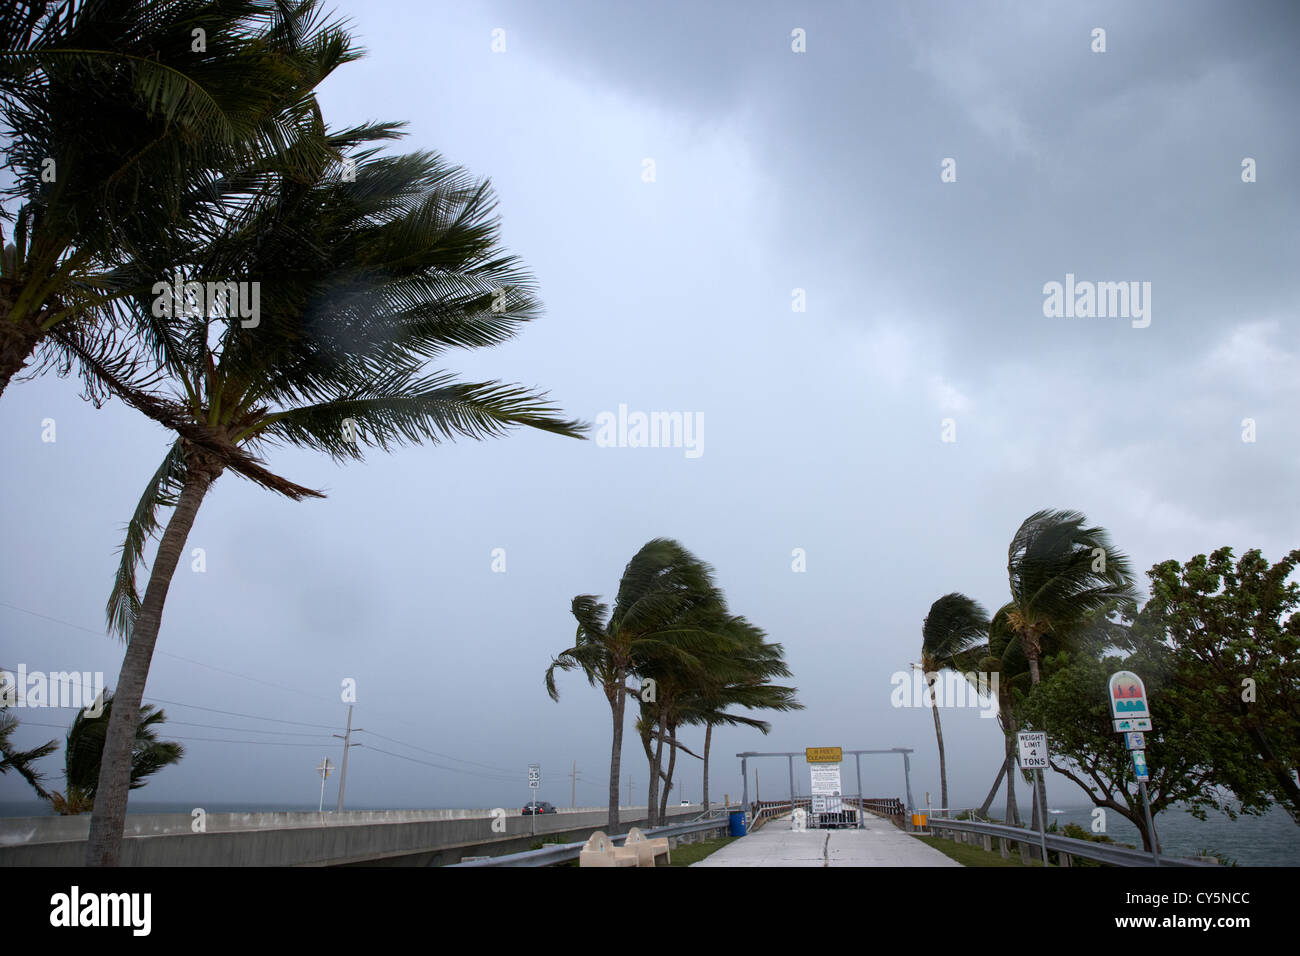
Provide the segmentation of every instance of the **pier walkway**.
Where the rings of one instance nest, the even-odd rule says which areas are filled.
[[[788,816],[772,820],[751,834],[734,841],[692,866],[710,867],[932,867],[961,865],[941,852],[902,832],[890,821],[866,813],[864,829],[794,830],[792,818]]]

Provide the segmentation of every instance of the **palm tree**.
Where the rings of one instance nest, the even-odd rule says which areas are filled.
[[[371,152],[350,178],[334,163],[308,184],[280,177],[214,224],[214,236],[191,274],[238,276],[260,289],[260,319],[254,328],[228,318],[228,303],[174,303],[181,314],[155,326],[156,345],[171,393],[114,386],[115,390],[172,427],[179,435],[148,485],[129,524],[108,609],[109,623],[128,640],[117,694],[122,706],[111,717],[87,852],[88,864],[114,865],[119,857],[129,778],[129,753],[168,588],[195,516],[209,488],[227,467],[294,500],[324,495],[269,472],[253,454],[264,447],[287,444],[324,452],[336,460],[363,459],[363,448],[502,436],[518,425],[579,437],[585,426],[560,417],[542,394],[498,383],[461,383],[448,373],[425,373],[423,363],[454,347],[482,347],[506,340],[538,312],[530,278],[515,259],[500,253],[491,189],[430,152],[380,159]],[[161,537],[143,600],[136,593],[135,570],[147,539],[161,528],[155,514],[161,505],[174,508]],[[374,137],[373,129],[329,137],[334,148]],[[110,380],[91,354],[78,356]]]
[[[648,823],[653,826],[664,822],[679,749],[698,758],[678,739],[677,730],[688,714],[691,695],[729,665],[729,660],[742,653],[736,620],[729,615],[720,591],[713,588],[708,598],[674,619],[674,627],[666,633],[663,641],[643,656],[635,671],[641,679],[654,681],[654,697],[640,702],[641,714],[637,725],[649,766],[648,803]],[[663,762],[663,750],[666,743],[669,749],[667,769]]]
[[[1127,556],[1112,546],[1107,531],[1100,527],[1088,526],[1086,517],[1078,511],[1042,510],[1026,519],[1013,537],[1008,550],[1008,572],[1012,597],[1006,608],[1006,625],[1020,640],[1028,665],[1032,687],[1039,683],[1044,636],[1054,634],[1060,637],[1100,610],[1133,604],[1138,596]],[[1038,774],[1037,800],[1040,813],[1047,813],[1044,776]]]
[[[765,735],[771,730],[767,721],[731,712],[728,708],[737,707],[753,710],[791,711],[804,708],[796,697],[796,688],[768,683],[773,677],[790,677],[781,644],[766,643],[764,631],[742,618],[735,618],[733,626],[742,650],[721,669],[711,671],[695,689],[684,707],[683,723],[705,725],[705,738],[703,753],[703,809],[709,808],[709,771],[712,730],[715,725],[744,726],[758,730]]]
[[[646,543],[625,566],[612,613],[595,595],[576,595],[571,610],[578,622],[575,644],[556,655],[545,673],[545,686],[552,700],[560,699],[555,677],[557,671],[581,670],[591,686],[600,686],[611,709],[612,737],[609,788],[608,826],[612,832],[619,824],[619,788],[625,712],[628,693],[637,696],[642,691],[627,684],[644,658],[664,646],[668,638],[677,632],[679,616],[715,597],[709,570],[677,541],[658,537]],[[652,693],[648,684],[643,693]]]
[[[57,741],[50,741],[31,750],[22,751],[15,748],[10,738],[19,725],[18,719],[12,715],[7,707],[0,707],[0,776],[14,770],[30,784],[42,800],[48,800],[50,796],[42,784],[45,775],[36,769],[34,763],[57,749]]]
[[[989,626],[989,640],[985,648],[972,650],[971,655],[977,657],[976,670],[985,673],[998,675],[998,722],[1004,737],[1004,756],[996,778],[985,800],[979,809],[978,816],[986,816],[1003,778],[1007,777],[1007,797],[1004,823],[1019,826],[1020,820],[1013,776],[1016,763],[1016,736],[1018,729],[1013,710],[1016,691],[1024,691],[1029,685],[1029,670],[1019,636],[1008,626],[1009,606],[1004,606],[994,614]]]
[[[100,775],[105,739],[111,717],[112,695],[106,695],[102,713],[96,717],[88,716],[85,709],[78,713],[68,733],[65,751],[65,792],[50,792],[49,800],[56,813],[63,815],[75,815],[93,810]],[[159,725],[166,721],[166,713],[150,704],[142,705],[132,750],[128,789],[138,789],[144,786],[148,777],[167,766],[178,762],[184,755],[184,748],[177,742],[158,740]]]
[[[979,603],[960,593],[952,592],[935,601],[923,622],[923,638],[920,664],[928,682],[940,761],[942,806],[946,813],[950,807],[946,771],[946,759],[939,713],[934,686],[941,670],[954,667],[961,656],[988,639],[989,615]]]
[[[339,24],[321,22],[318,0],[278,3],[213,0],[106,0],[52,3],[30,0],[0,16],[0,116],[6,133],[5,158],[15,182],[1,193],[11,204],[0,216],[14,225],[8,239],[0,232],[0,391],[39,352],[42,369],[55,365],[65,372],[77,361],[52,334],[64,325],[78,325],[106,350],[118,338],[145,335],[141,322],[132,322],[122,300],[146,291],[125,281],[120,270],[138,256],[179,258],[184,220],[204,198],[216,174],[247,166],[266,154],[288,163],[293,152],[296,176],[323,161],[325,146],[316,135],[322,126],[312,90],[338,66],[360,56]],[[92,396],[100,395],[93,375],[82,372]],[[205,32],[202,44],[193,32],[197,24]]]

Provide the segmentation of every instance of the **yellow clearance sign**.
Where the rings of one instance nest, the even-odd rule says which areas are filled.
[[[842,762],[842,748],[838,747],[822,747],[820,748],[806,748],[805,754],[807,762],[812,763],[837,763]]]

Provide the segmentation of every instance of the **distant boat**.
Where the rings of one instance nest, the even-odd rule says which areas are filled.
[[[1049,814],[1063,814],[1067,811],[1062,810],[1052,809],[1048,809]]]

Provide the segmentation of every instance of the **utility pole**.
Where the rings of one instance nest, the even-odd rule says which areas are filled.
[[[572,780],[571,803],[571,809],[576,808],[576,760],[573,761],[573,771],[571,775]]]
[[[631,775],[629,775],[628,790],[629,795],[628,798],[628,805],[631,806],[633,781]]]
[[[350,736],[353,731],[360,732],[363,728],[352,728],[351,724],[352,718],[353,705],[349,705],[347,728],[345,735],[334,734],[333,736],[344,740],[344,748],[343,759],[340,776],[340,783],[337,807],[337,812],[343,812],[344,796],[349,751],[351,746],[362,746],[362,744],[354,744],[350,742]]]

